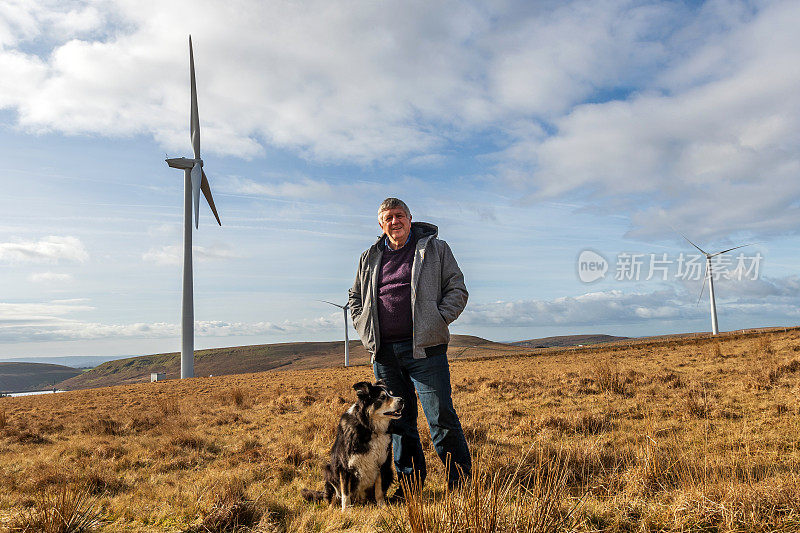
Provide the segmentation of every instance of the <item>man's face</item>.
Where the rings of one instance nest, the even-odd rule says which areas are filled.
[[[379,224],[384,233],[388,236],[394,248],[402,246],[406,241],[410,232],[411,226],[411,216],[406,214],[402,208],[393,208],[381,212],[379,215]]]

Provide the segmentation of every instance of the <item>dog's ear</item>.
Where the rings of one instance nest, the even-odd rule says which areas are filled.
[[[352,388],[356,391],[358,398],[365,398],[369,397],[370,389],[370,383],[365,381],[355,383]]]

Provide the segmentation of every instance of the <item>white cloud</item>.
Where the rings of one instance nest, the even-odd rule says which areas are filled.
[[[577,1],[556,4],[553,9],[532,9],[527,13],[508,13],[503,21],[504,31],[494,31],[490,34],[492,59],[487,68],[492,100],[509,112],[535,116],[556,117],[601,89],[642,82],[665,58],[666,51],[659,41],[652,38],[684,14],[679,6],[667,4],[619,2],[615,1]]]
[[[173,265],[182,264],[183,260],[183,245],[168,245],[150,249],[141,256],[144,261],[152,262],[159,265]],[[207,247],[194,245],[192,247],[194,260],[203,262],[208,261],[224,260],[240,258],[241,255],[233,251],[229,245],[217,243]]]
[[[621,290],[608,290],[546,300],[500,301],[480,304],[470,303],[456,324],[461,327],[507,328],[512,327],[576,327],[670,322],[708,318],[707,293],[705,303],[697,305],[697,285],[684,287],[669,287],[647,292],[625,292]],[[87,299],[76,298],[38,303],[0,303],[0,341],[9,343],[107,339],[154,339],[179,337],[180,324],[163,322],[140,322],[113,324],[79,319],[80,314],[96,310]],[[722,279],[716,282],[718,308],[729,316],[749,316],[764,320],[800,319],[800,279],[797,275],[781,278],[763,278],[759,280],[740,282]],[[253,322],[216,320],[195,322],[196,335],[202,337],[224,337],[285,336],[289,338],[304,338],[321,331],[340,331],[342,318],[339,311],[313,318],[286,320],[280,322],[260,321]]]
[[[422,167],[435,167],[440,166],[445,163],[447,159],[445,155],[441,154],[432,153],[432,154],[421,155],[412,158],[408,160],[408,164],[410,165]]]
[[[800,149],[795,141],[800,137],[800,71],[794,67],[800,50],[800,37],[795,28],[800,18],[800,5],[795,2],[774,2],[744,16],[735,8],[730,19],[715,19],[722,30],[704,19],[706,34],[693,40],[697,48],[687,50],[688,59],[680,59],[681,42],[672,43],[671,65],[647,86],[628,99],[598,104],[583,104],[554,120],[556,134],[545,138],[522,138],[506,152],[500,166],[512,182],[533,188],[537,197],[568,196],[586,198],[632,216],[633,236],[642,237],[673,235],[670,223],[691,231],[697,239],[725,236],[738,232],[765,235],[792,232],[800,225],[800,179]]]
[[[64,321],[63,317],[77,312],[90,311],[95,308],[85,304],[85,300],[57,300],[45,303],[10,303],[0,302],[0,326],[5,330],[10,325],[38,324],[43,325],[47,324],[52,325]]]
[[[247,179],[234,179],[231,185],[233,192],[245,194],[283,198],[319,200],[333,198],[333,188],[330,183],[323,180],[317,180],[304,177],[298,179],[282,181],[277,183],[257,182]]]
[[[90,35],[101,29],[105,20],[100,11],[94,5],[88,5],[84,2],[71,0],[40,0],[36,2],[31,2],[24,0],[8,0],[0,4],[0,45],[12,45],[39,37],[42,31],[46,29],[55,39],[63,39],[78,36]]]
[[[74,279],[72,275],[63,273],[47,272],[41,272],[35,273],[29,275],[28,279],[34,283],[53,284],[62,284],[71,283]]]
[[[640,77],[664,54],[648,34],[675,15],[675,7],[632,6],[624,1],[576,1],[563,5],[535,7],[525,2],[476,6],[454,1],[371,2],[335,3],[313,0],[302,2],[245,0],[232,9],[224,4],[115,0],[65,14],[63,8],[31,9],[25,14],[26,23],[8,26],[6,42],[49,40],[53,53],[33,55],[14,45],[1,52],[0,58],[16,85],[0,88],[0,106],[17,110],[20,124],[27,129],[126,135],[148,132],[171,149],[185,149],[188,143],[185,121],[187,103],[185,34],[194,33],[204,145],[218,152],[246,156],[261,154],[263,143],[290,148],[314,158],[362,162],[426,154],[455,137],[527,115],[554,116],[597,89]],[[98,34],[102,20],[119,31]]]
[[[182,228],[182,224],[159,224],[157,225],[152,225],[147,228],[147,234],[151,237],[169,237],[181,235]]]
[[[264,141],[326,159],[370,161],[374,158],[420,151],[441,141],[440,137],[413,119],[419,114],[426,121],[459,110],[457,102],[476,90],[460,82],[469,68],[468,47],[462,46],[482,20],[476,10],[447,3],[398,3],[260,2],[253,0],[238,3],[235,10],[223,4],[187,2],[132,2],[120,0],[98,5],[98,18],[120,19],[120,31],[97,38],[85,37],[86,22],[75,27],[72,35],[56,41],[50,55],[35,56],[12,46],[0,53],[0,64],[7,68],[4,78],[15,80],[16,86],[0,86],[0,106],[16,109],[21,126],[35,131],[55,129],[69,133],[94,132],[111,135],[150,133],[171,149],[184,149],[189,142],[185,122],[188,99],[185,34],[193,32],[200,90],[200,105],[205,145],[216,152],[250,156],[260,153]],[[7,27],[8,41],[52,39],[53,22],[29,13],[27,25]]]
[[[47,236],[38,241],[21,241],[0,243],[0,261],[15,263],[23,262],[40,263],[56,263],[62,260],[82,263],[89,259],[89,255],[83,244],[78,238],[70,236]]]
[[[246,157],[262,154],[265,146],[287,149],[309,159],[367,164],[407,160],[414,164],[435,164],[464,138],[481,138],[501,148],[494,156],[503,183],[540,197],[569,197],[572,203],[592,202],[632,220],[632,234],[639,237],[665,236],[670,222],[692,229],[699,240],[739,231],[755,234],[794,233],[800,225],[800,76],[798,68],[800,4],[790,0],[752,4],[743,0],[712,0],[697,6],[679,2],[574,1],[551,3],[521,2],[481,3],[410,1],[332,3],[316,0],[301,2],[243,0],[237,4],[111,0],[95,4],[20,2],[4,4],[0,24],[0,107],[16,111],[19,125],[26,130],[122,136],[147,133],[176,153],[188,148],[186,34],[194,34],[204,149]],[[293,179],[241,183],[252,194],[300,199],[339,196],[324,179]]]
[[[459,319],[459,324],[489,326],[543,326],[596,325],[630,323],[637,323],[650,319],[676,319],[691,316],[695,313],[682,309],[684,303],[673,290],[668,289],[647,293],[626,293],[619,290],[583,294],[575,297],[563,297],[548,301],[540,300],[526,300],[470,305]]]
[[[131,339],[161,338],[176,337],[180,335],[180,324],[158,322],[152,323],[108,324],[78,320],[74,314],[94,310],[92,306],[86,305],[86,299],[66,300],[56,300],[44,303],[0,303],[0,342],[37,342],[106,339],[110,338]],[[331,330],[341,327],[341,314],[335,313],[329,315],[310,319],[288,320],[281,322],[255,322],[195,321],[195,332],[198,337],[226,337],[272,335],[305,335],[322,330]]]
[[[693,285],[687,288],[667,288],[650,292],[627,292],[616,290],[588,293],[572,297],[563,297],[550,300],[534,300],[502,301],[484,304],[470,304],[459,319],[459,325],[516,327],[565,326],[584,326],[618,324],[634,324],[649,321],[692,319],[708,315],[707,305],[700,307],[696,304],[700,285]],[[729,313],[733,313],[775,317],[800,317],[800,280],[796,275],[783,278],[766,278],[759,280],[737,281],[721,279],[715,283],[717,303]],[[706,289],[705,296],[707,303],[708,293]]]
[[[168,265],[181,264],[183,255],[183,247],[180,245],[169,245],[150,249],[142,255],[142,260],[162,265]]]
[[[715,288],[719,288],[717,291],[724,297],[731,297],[750,300],[753,299],[774,298],[796,298],[800,297],[800,276],[794,275],[790,275],[782,278],[764,277],[754,280],[749,280],[741,281],[734,278],[732,279],[721,278],[715,281]]]

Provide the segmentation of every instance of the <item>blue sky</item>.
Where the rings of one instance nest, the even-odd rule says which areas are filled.
[[[139,354],[178,350],[181,274],[182,176],[162,159],[189,155],[187,34],[194,38],[205,167],[224,226],[218,227],[204,205],[195,239],[195,297],[198,347],[341,338],[340,314],[316,299],[344,301],[359,255],[377,236],[376,207],[385,196],[400,196],[410,205],[414,218],[437,224],[463,268],[471,297],[453,330],[503,341],[579,332],[640,335],[709,330],[707,294],[697,306],[702,281],[675,276],[679,254],[693,251],[672,226],[711,252],[754,241],[743,253],[760,255],[757,276],[716,281],[721,330],[799,323],[800,135],[800,5],[796,2],[309,2],[107,2],[4,2],[0,7],[0,289],[0,357]],[[670,275],[615,279],[621,253],[669,255]],[[578,276],[577,257],[587,248],[600,254],[609,264],[606,278],[586,284]]]

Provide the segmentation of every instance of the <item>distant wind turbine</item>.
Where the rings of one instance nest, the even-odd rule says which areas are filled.
[[[318,301],[329,304],[342,309],[343,310],[344,322],[345,343],[344,352],[344,365],[345,367],[349,366],[349,348],[348,325],[348,317],[349,303],[343,306],[332,302],[322,300],[318,300]]]
[[[181,158],[165,159],[170,167],[184,170],[185,179],[184,204],[184,251],[182,313],[181,378],[190,378],[194,376],[194,320],[193,297],[192,242],[192,231],[191,224],[193,212],[195,227],[199,229],[199,193],[202,191],[219,225],[221,224],[213,199],[208,181],[203,168],[203,162],[200,155],[200,132],[194,62],[191,36],[189,36],[190,81],[191,91],[190,131],[194,154],[194,159]]]
[[[757,243],[751,243],[738,246],[715,253],[707,253],[689,239],[682,232],[678,232],[693,246],[701,252],[706,258],[706,270],[699,298],[698,303],[702,297],[706,280],[707,278],[709,284],[710,304],[712,331],[713,335],[719,335],[713,280],[712,264],[711,259],[716,256],[729,252],[733,250],[752,245]]]

